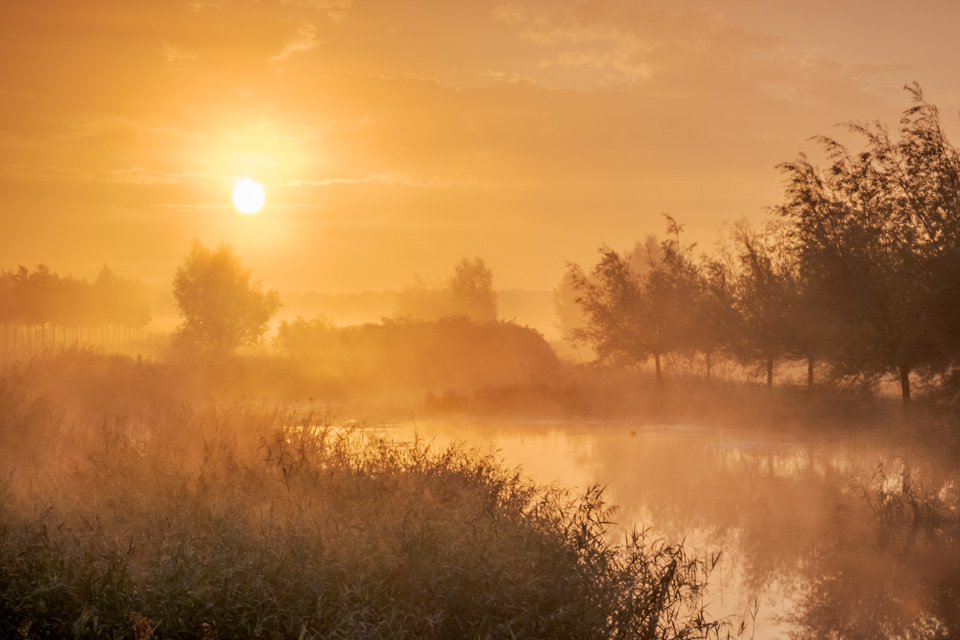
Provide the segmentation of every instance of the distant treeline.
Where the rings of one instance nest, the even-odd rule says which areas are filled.
[[[742,223],[732,226],[715,255],[695,257],[692,247],[681,244],[681,226],[668,216],[667,240],[649,240],[627,255],[602,247],[600,262],[588,272],[572,264],[557,295],[567,337],[591,347],[600,361],[638,364],[653,359],[659,379],[662,355],[701,353],[709,376],[713,359],[719,356],[765,368],[769,386],[778,361],[806,361],[810,386],[817,371],[870,388],[887,375],[899,380],[903,400],[911,398],[911,375],[944,391],[958,388],[960,366],[960,153],[944,136],[936,107],[925,101],[917,85],[907,87],[915,104],[904,112],[897,140],[882,123],[848,125],[865,143],[857,152],[830,138],[819,137],[830,164],[822,170],[803,155],[779,166],[785,178],[785,197],[766,228],[759,232]],[[573,303],[583,312],[579,319],[569,312]]]
[[[786,193],[762,230],[741,222],[728,227],[716,252],[701,256],[681,240],[682,226],[668,216],[665,240],[648,239],[624,254],[603,246],[600,261],[588,271],[571,263],[556,294],[559,325],[568,341],[588,347],[599,363],[634,366],[652,361],[660,381],[664,357],[701,363],[708,378],[716,374],[718,361],[759,369],[771,387],[779,362],[805,363],[809,387],[817,378],[874,389],[882,379],[898,380],[903,400],[910,400],[916,382],[960,398],[960,155],[943,133],[937,108],[926,102],[918,86],[910,85],[913,105],[902,114],[898,136],[881,123],[848,125],[849,131],[864,142],[858,151],[827,137],[819,137],[829,165],[822,169],[803,155],[781,165]],[[536,331],[500,321],[492,272],[481,258],[460,260],[450,278],[437,288],[419,281],[398,294],[394,320],[340,329],[320,318],[281,323],[275,345],[285,354],[304,356],[335,374],[406,385],[525,381],[536,371],[546,369],[557,358]],[[33,271],[0,272],[0,315],[6,347],[97,339],[134,333],[151,320],[143,286],[104,269],[93,283],[55,275],[41,265]],[[227,244],[211,251],[197,243],[177,271],[173,294],[182,320],[173,343],[185,348],[227,354],[244,347],[259,347],[280,305],[277,290],[264,289]]]
[[[280,323],[274,346],[282,353],[312,361],[319,370],[347,386],[390,389],[453,389],[492,385],[522,384],[550,374],[556,370],[557,357],[542,335],[532,329],[507,322],[478,322],[462,316],[430,321],[405,318],[340,328],[321,317]]]
[[[104,342],[139,337],[151,318],[145,288],[140,282],[120,277],[105,266],[93,282],[51,272],[45,265],[38,265],[33,271],[21,265],[16,271],[0,270],[0,322],[3,326],[3,342],[5,349],[23,348],[32,349],[61,344],[80,342]]]

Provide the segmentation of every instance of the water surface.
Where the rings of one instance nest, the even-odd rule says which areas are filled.
[[[715,615],[743,615],[755,620],[755,638],[786,638],[792,626],[783,617],[790,613],[811,569],[809,560],[821,541],[835,538],[841,510],[850,504],[850,482],[858,477],[867,483],[879,463],[895,466],[905,458],[931,476],[936,466],[931,456],[890,444],[879,444],[875,436],[798,436],[769,431],[728,429],[691,424],[643,424],[626,421],[432,420],[377,428],[390,438],[406,439],[416,435],[440,447],[458,441],[483,453],[496,452],[509,467],[518,466],[540,484],[555,483],[579,492],[593,484],[605,485],[608,502],[619,506],[617,528],[645,527],[706,557],[723,552],[711,576],[711,612]]]

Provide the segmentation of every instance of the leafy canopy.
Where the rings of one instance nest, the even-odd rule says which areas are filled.
[[[260,282],[251,280],[251,272],[234,253],[231,246],[223,243],[214,251],[195,241],[186,259],[177,269],[173,291],[178,309],[183,320],[177,331],[177,340],[184,346],[223,353],[230,353],[242,346],[254,344],[263,336],[270,320],[280,308],[279,296],[276,290],[263,291]]]

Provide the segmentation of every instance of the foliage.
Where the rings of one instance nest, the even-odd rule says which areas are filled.
[[[743,222],[734,228],[734,244],[736,248],[736,265],[731,280],[733,304],[738,316],[731,339],[734,353],[747,362],[761,362],[766,366],[767,385],[772,387],[774,364],[787,355],[808,355],[797,352],[797,337],[806,319],[802,314],[799,279],[792,256],[783,244],[783,235],[772,228],[761,234],[752,230]]]
[[[481,258],[477,257],[473,260],[463,259],[455,265],[454,274],[448,283],[455,315],[462,315],[472,320],[480,322],[492,322],[497,320],[497,301],[496,294],[493,289],[493,280],[492,271]]]
[[[223,244],[215,251],[195,242],[183,264],[178,267],[174,281],[174,296],[183,321],[177,331],[179,344],[220,353],[231,353],[239,347],[255,344],[266,331],[269,321],[280,307],[279,296],[276,290],[263,291],[260,282],[251,280],[251,270],[245,267],[229,245]]]
[[[708,638],[735,631],[726,623],[705,618],[701,604],[708,566],[645,532],[634,532],[618,544],[609,537],[611,511],[596,486],[577,499],[556,487],[538,487],[494,458],[455,447],[434,451],[421,442],[390,443],[357,430],[332,426],[326,416],[238,404],[200,408],[174,404],[63,425],[63,419],[38,414],[23,397],[1,393],[0,431],[13,440],[40,430],[60,438],[24,441],[46,463],[35,469],[20,464],[0,482],[0,634],[5,637],[268,638],[510,638]],[[57,451],[42,449],[59,441]]]
[[[646,265],[606,247],[590,273],[570,264],[566,276],[574,285],[586,322],[572,333],[574,340],[593,347],[600,362],[636,365],[654,358],[659,380],[661,355],[698,351],[708,359],[712,353],[733,354],[742,362],[764,364],[770,387],[777,362],[806,360],[808,385],[812,387],[818,362],[827,365],[835,380],[858,380],[870,386],[889,374],[899,379],[903,401],[911,399],[911,376],[922,375],[928,382],[952,384],[960,378],[960,308],[954,303],[960,295],[960,152],[945,138],[936,107],[926,102],[917,84],[906,87],[914,103],[902,116],[898,139],[881,123],[847,125],[865,144],[857,152],[828,137],[818,137],[829,164],[821,170],[804,154],[779,166],[785,178],[784,202],[774,210],[777,217],[759,234],[742,223],[734,227],[730,246],[717,257],[696,261],[680,241],[681,226],[668,216],[667,239],[659,244],[656,256],[648,248]]]
[[[957,279],[960,274],[960,218],[960,155],[942,133],[936,108],[925,101],[917,85],[907,87],[915,105],[903,113],[899,140],[894,140],[882,123],[849,125],[850,130],[865,139],[865,149],[857,154],[831,138],[819,138],[831,163],[827,171],[820,171],[804,156],[781,166],[787,179],[786,202],[777,210],[787,222],[801,272],[826,309],[832,309],[837,336],[833,342],[836,352],[831,364],[840,375],[878,376],[889,373],[899,376],[904,400],[910,399],[910,373],[920,370],[940,369],[957,357],[953,351]]]
[[[497,320],[497,298],[493,286],[493,273],[482,258],[477,257],[472,260],[464,258],[455,265],[454,273],[444,286],[439,288],[431,288],[418,279],[415,285],[404,289],[400,294],[395,315],[401,318],[407,317],[418,320],[437,320],[450,317],[462,317],[479,322],[493,322]]]
[[[474,322],[462,316],[434,321],[386,320],[380,323],[338,328],[323,319],[285,321],[280,324],[275,344],[281,353],[306,360],[344,385],[356,385],[369,390],[427,388],[442,390],[473,388],[483,385],[525,383],[551,375],[558,363],[555,354],[540,334],[532,329],[507,322]]]
[[[667,215],[667,238],[658,244],[648,241],[646,247],[647,264],[636,267],[635,255],[622,255],[607,247],[600,248],[601,259],[588,275],[577,265],[568,265],[567,277],[579,295],[576,299],[587,321],[572,331],[573,340],[589,345],[595,352],[599,362],[638,365],[654,358],[657,380],[661,380],[661,357],[666,354],[698,349],[708,356],[719,348],[723,326],[730,318],[725,278],[717,269],[706,270],[692,258],[692,246],[683,246],[680,241],[681,225]]]
[[[7,348],[23,345],[67,343],[70,338],[75,342],[79,341],[82,330],[86,330],[89,338],[91,331],[108,327],[130,331],[142,329],[151,319],[145,288],[140,282],[118,276],[105,265],[94,282],[61,275],[50,271],[46,265],[40,264],[33,271],[22,265],[15,271],[0,271],[0,321],[4,326],[4,341]]]

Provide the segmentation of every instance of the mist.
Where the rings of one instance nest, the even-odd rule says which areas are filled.
[[[5,6],[0,39],[0,216],[0,637],[176,639],[566,638],[658,640],[960,638],[960,159],[956,82],[958,4],[919,8],[903,4],[581,0],[538,1],[151,0],[129,3],[48,1]]]

